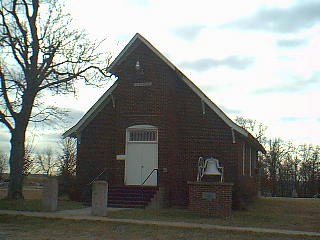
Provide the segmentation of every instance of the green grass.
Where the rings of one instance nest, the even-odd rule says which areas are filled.
[[[255,202],[247,211],[243,211],[235,212],[234,215],[233,221],[238,224],[252,225],[259,226],[268,226],[276,228],[285,228],[301,230],[320,231],[320,199],[303,199],[281,198],[276,198],[274,199],[268,198],[266,199],[260,199]]]
[[[214,239],[225,240],[229,239],[238,240],[246,239],[257,240],[266,240],[270,239],[277,240],[296,240],[300,239],[309,240],[314,240],[318,238],[272,234],[262,234],[246,232],[220,231],[193,229],[170,227],[163,227],[131,224],[109,223],[101,222],[64,220],[40,218],[18,216],[0,215],[0,239],[16,239],[33,240],[48,239],[52,240],[59,239],[76,240],[93,239],[97,240],[112,239],[122,240],[129,239],[155,239],[159,240],[170,239],[190,240],[203,239]]]
[[[232,226],[249,226],[270,228],[285,229],[312,231],[316,231],[320,232],[320,199],[310,199],[262,198],[257,200],[245,211],[235,211],[230,219],[227,220],[219,218],[201,216],[191,212],[186,209],[164,209],[160,210],[148,209],[131,209],[119,211],[109,212],[108,216],[115,218],[140,219],[174,221],[201,223],[214,224]],[[22,210],[33,211],[41,211],[42,209],[40,200],[12,201],[5,200],[0,200],[0,209]],[[59,201],[58,210],[62,210],[83,208],[84,206],[77,202],[67,201]]]
[[[0,209],[3,210],[10,210],[29,211],[42,211],[42,204],[41,200],[13,200],[1,199],[0,202]],[[58,210],[64,210],[75,209],[84,208],[84,207],[81,203],[72,201],[64,200],[59,200],[58,203]]]
[[[311,231],[320,231],[320,199],[293,199],[277,198],[273,199],[269,198],[257,199],[246,211],[234,211],[231,219],[225,219],[201,216],[197,214],[189,212],[187,209],[170,209],[158,210],[148,209],[144,210],[140,209],[135,209],[123,211],[113,212],[109,214],[110,217],[119,218],[142,219],[176,221],[216,224],[222,225],[241,226],[248,226],[265,227],[281,229],[287,229]]]

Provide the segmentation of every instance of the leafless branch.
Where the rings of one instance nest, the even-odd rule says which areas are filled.
[[[5,105],[6,103],[7,108],[12,116],[14,117],[16,116],[16,112],[14,111],[11,103],[9,99],[8,92],[7,93],[6,79],[2,70],[1,65],[0,66],[0,75],[1,87],[4,100],[5,100]]]
[[[0,110],[0,122],[2,122],[10,131],[11,132],[12,132],[14,128],[13,127],[7,119],[6,120],[7,116]]]

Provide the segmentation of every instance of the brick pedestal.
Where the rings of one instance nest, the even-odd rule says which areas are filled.
[[[188,182],[189,196],[189,203],[188,208],[192,211],[199,214],[209,216],[217,216],[226,218],[231,216],[232,196],[232,189],[233,183],[209,182]]]

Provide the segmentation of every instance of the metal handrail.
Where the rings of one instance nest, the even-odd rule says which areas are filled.
[[[119,168],[111,168],[107,167],[109,168],[104,168],[103,171],[102,171],[89,183],[87,184],[90,185],[96,180],[104,173],[108,170],[119,170]]]
[[[102,174],[106,172],[107,169],[108,171],[108,168],[105,168],[102,172],[93,179],[89,184],[90,185],[99,178]]]
[[[150,177],[154,171],[157,171],[157,176],[158,178],[159,171],[160,170],[156,168],[152,170],[148,176],[143,182],[141,185],[141,186],[144,185],[144,184]]]

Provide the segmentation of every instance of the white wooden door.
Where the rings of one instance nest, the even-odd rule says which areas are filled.
[[[141,185],[146,179],[145,186],[157,186],[157,171],[153,171],[154,169],[158,169],[158,152],[157,129],[151,126],[146,126],[142,125],[128,128],[127,131],[126,157],[125,160],[125,185]],[[148,179],[149,173],[151,175]]]

